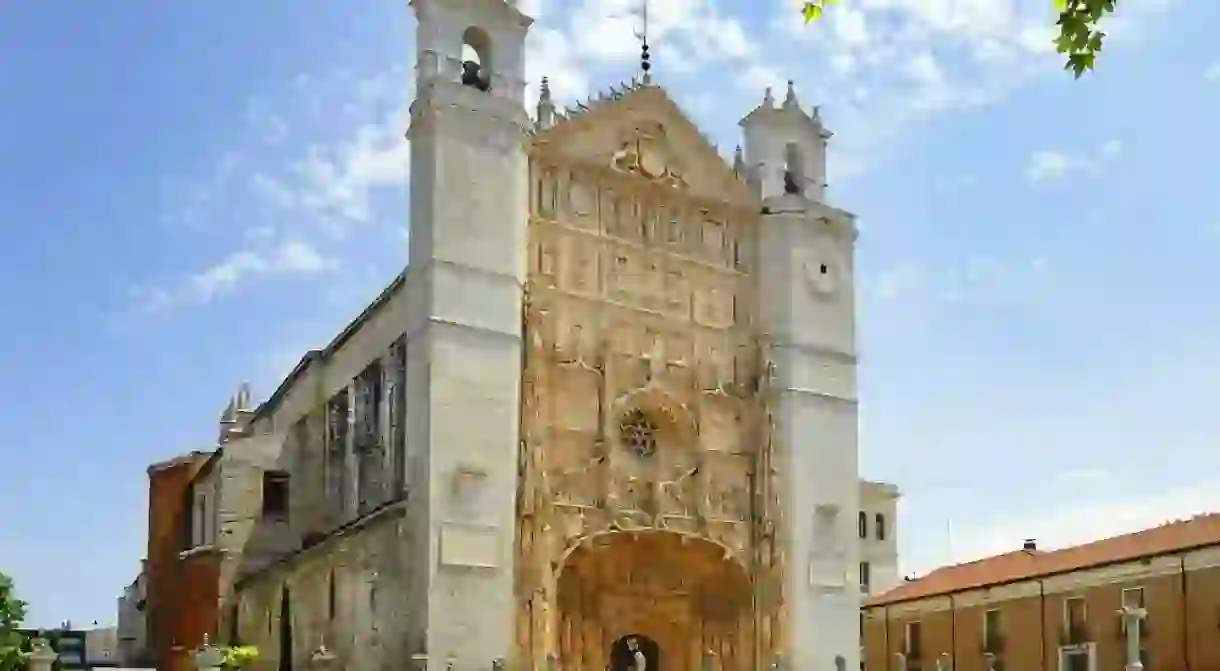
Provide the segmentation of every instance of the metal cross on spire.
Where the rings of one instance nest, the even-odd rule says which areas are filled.
[[[650,49],[648,41],[649,19],[649,0],[640,0],[640,6],[637,11],[641,18],[641,29],[635,32],[635,37],[641,41],[641,61],[640,65],[642,72],[642,79],[645,84],[650,83],[650,76],[651,62]]]

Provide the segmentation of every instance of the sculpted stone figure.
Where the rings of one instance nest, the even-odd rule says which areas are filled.
[[[634,660],[633,667],[633,671],[646,671],[647,667],[647,663],[644,655],[639,649],[638,641],[635,637],[631,637],[627,641],[628,648],[631,652]]]

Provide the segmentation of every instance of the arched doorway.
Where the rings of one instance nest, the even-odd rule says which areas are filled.
[[[661,663],[661,651],[659,646],[655,641],[647,637],[635,633],[622,636],[611,644],[609,671],[658,671],[662,668]],[[636,650],[643,655],[645,662],[645,670],[637,669],[635,655]]]
[[[609,532],[589,540],[566,556],[558,581],[557,641],[562,668],[586,671],[628,671],[634,662],[626,647],[633,636],[647,663],[647,670],[692,671],[699,669],[704,655],[710,653],[719,660],[718,670],[752,669],[753,632],[752,589],[748,572],[724,547],[705,539],[667,531]]]

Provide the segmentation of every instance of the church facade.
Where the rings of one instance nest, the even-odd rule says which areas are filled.
[[[824,202],[827,132],[815,109],[802,108],[792,88],[778,102],[770,95],[741,121],[744,139],[733,162],[725,160],[648,75],[562,114],[544,84],[532,119],[525,102],[524,47],[531,20],[507,0],[412,0],[417,19],[416,92],[410,119],[410,245],[407,269],[330,346],[310,353],[259,408],[230,407],[223,444],[192,488],[204,529],[193,557],[214,552],[221,617],[217,638],[260,647],[266,668],[301,668],[322,645],[347,669],[492,669],[669,669],[840,671],[859,668],[860,553],[853,216]],[[478,65],[461,60],[464,46],[478,54]]]

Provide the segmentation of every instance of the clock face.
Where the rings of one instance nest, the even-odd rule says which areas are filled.
[[[843,281],[844,266],[840,258],[829,249],[814,249],[806,258],[804,264],[805,279],[812,291],[820,296],[827,297],[833,296],[837,292]]]

